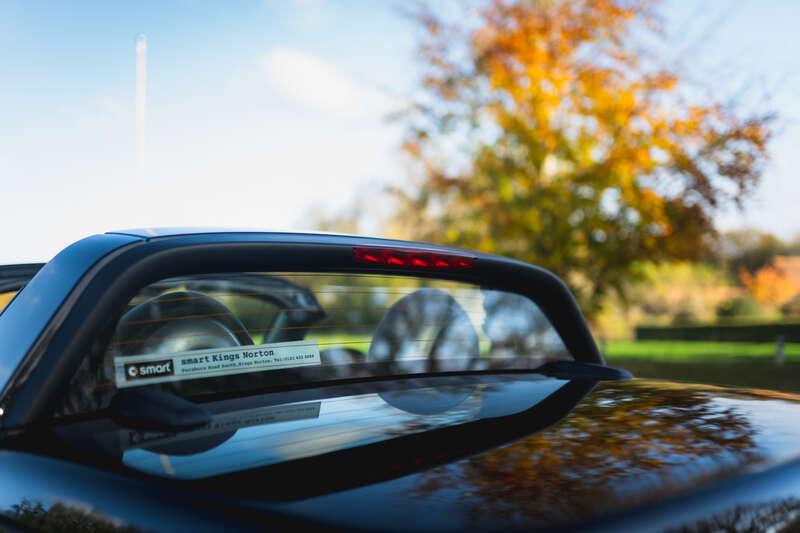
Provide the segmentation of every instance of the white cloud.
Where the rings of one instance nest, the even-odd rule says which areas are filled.
[[[359,83],[349,78],[335,67],[317,58],[299,51],[284,49],[275,49],[270,51],[264,59],[263,66],[269,82],[276,91],[287,99],[309,109],[350,117],[373,117],[378,118],[392,110],[392,100],[376,89]]]
[[[172,86],[154,77],[152,106],[148,109],[147,172],[134,180],[135,154],[132,88],[114,93],[103,91],[64,103],[45,101],[40,112],[29,112],[28,119],[17,124],[0,124],[0,182],[9,199],[0,211],[0,264],[48,259],[69,243],[90,234],[127,227],[188,226],[261,227],[279,229],[310,229],[317,211],[334,213],[351,202],[356,192],[372,186],[366,194],[375,211],[380,211],[380,199],[370,191],[381,191],[381,184],[397,178],[401,168],[396,149],[401,134],[398,126],[381,120],[393,102],[368,85],[351,79],[334,66],[306,54],[280,48],[268,54],[262,50],[263,70],[243,61],[236,71],[238,76],[205,89],[183,84]]]

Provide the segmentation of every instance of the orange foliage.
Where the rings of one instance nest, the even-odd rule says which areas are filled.
[[[800,290],[800,286],[794,277],[773,265],[768,265],[758,270],[753,274],[743,269],[739,275],[741,281],[756,301],[763,305],[781,306],[793,298]]]
[[[0,293],[0,311],[4,310],[3,309],[13,297],[16,293],[14,292],[9,292],[5,293]]]

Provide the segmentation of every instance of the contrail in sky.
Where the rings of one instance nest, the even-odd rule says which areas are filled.
[[[146,119],[146,99],[147,77],[147,43],[145,34],[139,34],[136,39],[136,90],[135,97],[136,159],[136,177],[137,181],[143,178],[145,163]]]

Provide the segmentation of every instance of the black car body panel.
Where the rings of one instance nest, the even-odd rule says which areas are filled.
[[[48,326],[53,327],[58,320],[57,312],[67,309],[72,299],[78,298],[79,283],[105,258],[121,247],[138,240],[127,236],[102,235],[87,238],[66,249],[38,271],[35,276],[26,283],[25,288],[17,296],[4,310],[0,322],[0,391],[6,391],[13,372],[18,369],[37,341],[48,342]],[[4,398],[0,395],[0,408]]]
[[[800,480],[796,445],[800,430],[792,420],[800,411],[799,397],[777,399],[765,391],[738,392],[714,387],[680,386],[670,383],[637,380],[626,383],[601,384],[562,421],[543,431],[475,455],[383,483],[295,502],[288,507],[307,516],[324,517],[337,525],[383,529],[418,528],[422,530],[572,528],[644,531],[686,528],[704,530],[703,522],[728,530],[754,524],[756,530],[797,521],[800,508]],[[356,503],[363,512],[356,515],[344,511]],[[735,520],[749,517],[751,522],[736,524]]]
[[[68,248],[18,287],[25,286],[0,317],[0,529],[87,526],[112,530],[254,530],[297,527],[339,530],[528,530],[532,528],[631,531],[784,529],[797,526],[800,515],[800,428],[792,422],[800,412],[800,395],[642,380],[622,381],[631,375],[606,366],[571,295],[562,282],[544,270],[507,259],[433,245],[335,235],[242,232],[135,230],[91,237]],[[99,327],[141,288],[160,280],[201,273],[304,271],[400,273],[384,265],[356,265],[352,254],[357,245],[468,256],[475,267],[461,271],[413,271],[414,276],[464,281],[523,294],[540,306],[576,360],[549,362],[535,369],[435,373],[274,387],[239,397],[220,395],[203,401],[210,422],[181,430],[135,428],[106,409],[88,416],[53,416],[55,406]],[[293,286],[293,296],[277,302],[282,307],[302,306],[305,317],[292,327],[305,328],[324,312],[314,297]],[[232,285],[232,291],[249,291],[246,274]],[[205,286],[186,278],[191,291]]]
[[[21,451],[0,452],[3,474],[20,481],[5,488],[3,505],[6,509],[22,500],[49,496],[45,503],[69,502],[79,507],[89,507],[109,520],[146,529],[162,529],[167,524],[192,524],[202,530],[229,523],[232,528],[259,529],[265,524],[311,524],[339,529],[378,530],[526,530],[534,527],[560,529],[655,531],[686,528],[706,531],[708,524],[726,525],[734,531],[737,519],[780,526],[794,523],[800,506],[800,470],[795,447],[800,431],[790,420],[800,412],[800,398],[761,391],[735,391],[718,387],[682,386],[671,383],[636,380],[626,383],[600,384],[562,421],[556,416],[564,406],[545,406],[539,426],[527,419],[511,441],[480,452],[475,440],[462,441],[458,453],[448,453],[445,439],[437,439],[444,445],[381,447],[375,451],[388,454],[384,472],[358,472],[375,467],[368,449],[343,450],[353,479],[328,486],[325,494],[308,496],[326,475],[346,473],[312,469],[252,469],[230,478],[212,476],[205,480],[180,480],[128,471],[122,465],[84,457],[82,464],[66,450],[71,440],[49,436],[49,442],[60,442],[61,451],[43,450],[37,455]],[[196,450],[197,457],[208,457],[208,450]],[[192,454],[173,456],[185,461]]]

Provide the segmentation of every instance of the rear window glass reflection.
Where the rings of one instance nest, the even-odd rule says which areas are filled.
[[[60,414],[82,413],[105,408],[119,388],[152,386],[185,397],[242,392],[266,387],[354,378],[448,372],[535,368],[549,361],[572,359],[560,338],[538,306],[526,296],[465,283],[399,276],[356,274],[288,273],[244,273],[236,274],[213,274],[167,279],[145,287],[114,317],[75,377]]]

